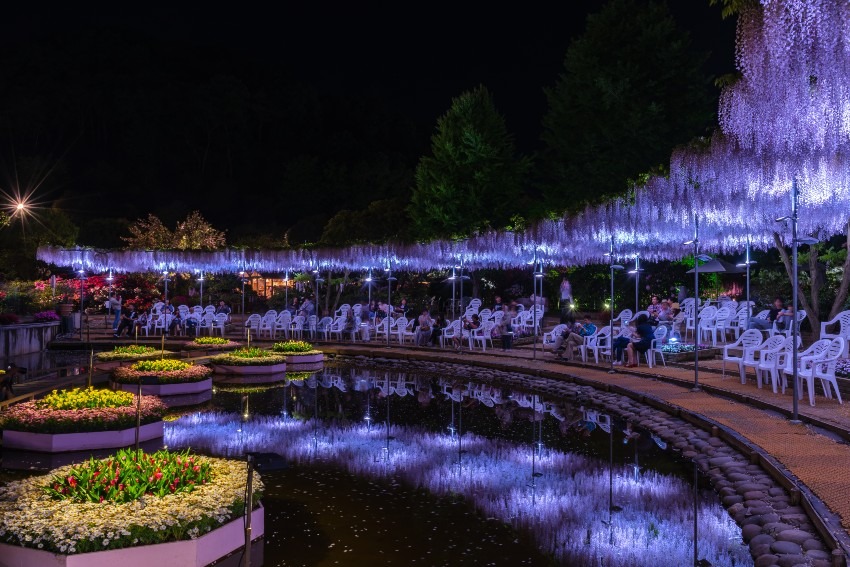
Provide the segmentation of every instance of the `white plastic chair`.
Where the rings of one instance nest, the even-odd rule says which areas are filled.
[[[744,362],[751,350],[759,347],[762,343],[762,335],[760,331],[754,329],[745,331],[738,340],[733,343],[723,347],[722,380],[725,379],[725,370],[727,362],[732,362],[738,365],[741,383],[746,385],[746,378]],[[731,354],[736,351],[739,354]],[[761,384],[759,380],[759,388]]]
[[[798,353],[797,358],[798,367],[797,368],[798,379],[810,378],[814,372],[813,367],[814,361],[820,358],[829,348],[831,343],[831,339],[820,339],[812,344],[805,351]],[[787,384],[789,377],[793,377],[793,353],[789,352],[785,359],[785,363],[782,370]],[[803,396],[798,382],[798,388],[799,398]]]
[[[769,375],[772,384],[774,393],[777,393],[777,382],[780,382],[782,394],[784,394],[787,384],[785,376],[781,371],[785,366],[786,360],[790,359],[793,346],[793,337],[784,338],[781,346],[770,349],[762,349],[759,353],[759,357],[758,366],[756,370],[758,379],[763,380]],[[801,343],[799,335],[797,338],[797,348]]]
[[[771,352],[775,350],[781,350],[786,341],[785,337],[779,336],[769,338],[756,347],[743,350],[743,359],[740,363],[743,367],[744,374],[746,374],[746,368],[752,368],[756,375],[758,387],[762,388],[762,374],[759,369],[760,363],[763,359],[765,352]],[[777,376],[775,372],[770,375],[774,393],[776,393],[776,380]],[[751,331],[757,331],[761,337],[761,332],[754,329]]]
[[[715,323],[715,317],[718,310],[712,306],[703,307],[699,313],[698,324],[697,343],[703,340],[704,337],[713,336],[713,346],[716,346]]]
[[[447,327],[444,329],[443,333],[440,337],[440,344],[441,348],[444,348],[446,343],[450,343],[456,337],[462,336],[461,333],[461,322],[459,319],[449,323]]]
[[[667,327],[659,325],[656,328],[654,332],[654,337],[649,348],[645,353],[646,362],[649,368],[653,368],[655,363],[656,355],[660,355],[664,367],[666,367],[666,362],[664,357],[663,348],[664,339],[666,338],[668,330]]]
[[[291,332],[292,336],[300,340],[303,336],[304,325],[305,321],[305,317],[303,315],[299,315],[293,318],[292,323]]]
[[[842,337],[845,341],[845,351],[843,355],[847,355],[848,346],[850,343],[850,310],[839,313],[834,319],[821,323],[821,338],[830,338]],[[840,325],[836,333],[827,333],[827,328],[836,324]]]
[[[831,343],[829,348],[821,360],[815,365],[814,378],[820,379],[825,397],[832,399],[831,389],[834,389],[839,404],[843,404],[837,382],[836,375],[836,368],[838,360],[842,357],[846,347],[846,342],[843,337],[839,336],[831,339]],[[814,406],[813,385],[811,380],[809,386],[810,403]]]
[[[629,309],[623,309],[619,314],[612,322],[616,326],[618,325],[622,327],[626,326],[632,318],[633,312]]]
[[[586,361],[587,357],[587,351],[592,351],[594,356],[595,363],[598,364],[600,355],[604,356],[611,356],[611,342],[610,337],[611,329],[610,325],[599,328],[596,334],[588,338],[584,347],[583,359]]]
[[[330,335],[331,331],[334,321],[332,317],[326,316],[318,321],[316,329],[317,337],[321,335],[324,340],[330,340]]]
[[[786,328],[781,330],[777,328],[777,323],[775,320],[772,326],[769,331],[769,335],[773,336],[777,334],[781,334],[785,336],[791,336],[792,332],[792,328],[790,324]],[[802,322],[806,319],[807,315],[806,310],[798,310],[796,317],[797,334],[799,337],[799,332]]]
[[[550,347],[555,344],[557,338],[561,336],[567,329],[567,325],[563,324],[557,325],[551,330],[542,334],[542,347],[545,351],[548,345]]]
[[[214,317],[214,321],[213,325],[211,329],[211,335],[218,331],[223,338],[225,333],[225,328],[227,324],[228,320],[227,314],[215,314]]]
[[[244,324],[245,334],[249,332],[254,336],[258,336],[262,319],[259,314],[252,314],[247,319]]]
[[[486,344],[488,340],[493,348],[492,336],[492,332],[494,325],[492,321],[486,321],[477,329],[475,329],[471,332],[470,337],[471,348],[474,348],[475,344],[480,342],[482,347],[482,351],[486,351]]]
[[[275,334],[280,333],[286,338],[288,339],[290,334],[291,324],[291,315],[288,311],[284,311],[279,313],[274,322]]]

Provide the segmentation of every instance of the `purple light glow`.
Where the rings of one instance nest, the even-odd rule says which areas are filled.
[[[415,428],[392,426],[389,433],[394,437],[387,452],[386,429],[358,425],[346,427],[319,425],[319,437],[314,439],[316,423],[261,416],[243,424],[239,416],[227,414],[195,414],[166,425],[165,441],[170,448],[192,447],[219,455],[236,456],[248,451],[272,451],[300,463],[326,461],[366,477],[400,476],[412,485],[424,487],[435,494],[462,493],[486,515],[528,530],[543,548],[567,563],[598,557],[604,564],[675,566],[685,565],[692,556],[692,489],[682,480],[650,471],[636,477],[632,466],[615,466],[614,502],[624,509],[613,515],[611,527],[603,523],[608,521],[608,470],[595,459],[546,449],[536,459],[536,469],[544,474],[535,480],[533,505],[531,491],[531,449],[501,440],[492,440],[469,434],[462,436],[465,452],[461,469],[457,465],[457,441],[449,436],[426,432]],[[700,555],[714,564],[744,564],[750,560],[747,548],[740,545],[740,531],[720,505],[700,503]]]

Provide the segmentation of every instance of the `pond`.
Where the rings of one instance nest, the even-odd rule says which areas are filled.
[[[267,508],[265,565],[496,565],[679,566],[694,563],[694,512],[697,517],[698,558],[713,566],[753,565],[748,547],[742,544],[741,532],[702,475],[695,477],[695,465],[674,452],[658,437],[595,406],[592,397],[579,400],[547,398],[537,392],[474,382],[464,378],[333,365],[318,373],[265,388],[257,386],[217,388],[209,405],[189,411],[167,426],[165,441],[170,448],[187,448],[215,455],[243,458],[248,452],[278,454],[286,467],[262,472],[267,491],[263,499]]]

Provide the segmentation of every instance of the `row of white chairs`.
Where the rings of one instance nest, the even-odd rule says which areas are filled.
[[[723,352],[723,378],[727,362],[738,364],[741,383],[746,384],[746,368],[752,368],[756,374],[757,386],[761,389],[763,381],[770,380],[774,394],[780,385],[783,394],[786,390],[788,379],[794,372],[793,349],[799,349],[801,342],[798,334],[796,347],[792,336],[774,335],[765,339],[759,330],[746,330],[735,343],[725,346]],[[832,398],[833,389],[840,404],[842,403],[836,376],[837,362],[845,353],[846,341],[842,335],[820,338],[807,348],[797,354],[798,393],[801,399],[803,394],[803,384],[807,384],[810,405],[815,406],[815,382],[819,379],[826,398]]]

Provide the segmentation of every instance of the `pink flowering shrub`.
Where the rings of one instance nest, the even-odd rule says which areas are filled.
[[[155,376],[160,384],[190,383],[203,381],[209,377],[212,372],[211,368],[201,365],[184,363],[180,361],[166,361],[174,364],[174,370],[154,370],[146,369],[138,363],[124,367],[118,367],[113,370],[113,380],[118,383],[131,384],[137,384],[141,377]],[[165,361],[151,361],[155,362],[167,362]]]

